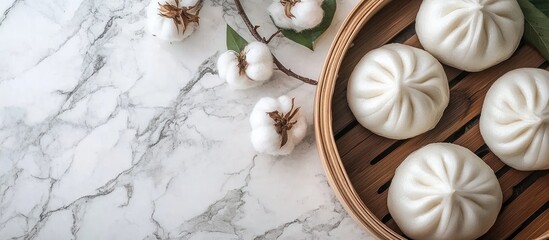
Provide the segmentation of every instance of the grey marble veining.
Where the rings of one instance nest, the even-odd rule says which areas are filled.
[[[277,72],[272,81],[257,89],[232,92],[216,74],[216,58],[225,48],[225,27],[226,21],[251,41],[231,1],[205,0],[199,30],[182,43],[163,43],[146,32],[145,26],[147,0],[102,0],[94,1],[72,0],[1,0],[0,5],[0,239],[357,239],[370,237],[345,212],[328,186],[315,148],[312,124],[312,109],[315,88]],[[309,132],[304,142],[288,157],[258,156],[250,145],[248,115],[256,101],[263,96],[277,96],[283,94],[294,96],[308,118]],[[337,28],[356,2],[339,0],[334,24],[320,40],[314,53],[278,36],[271,45],[272,50],[287,66],[304,75],[316,78]],[[275,30],[266,13],[269,0],[245,0],[244,4],[255,24],[261,25],[260,32],[267,36]]]

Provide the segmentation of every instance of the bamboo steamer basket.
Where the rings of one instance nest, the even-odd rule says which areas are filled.
[[[414,21],[422,0],[369,0],[360,2],[345,20],[336,36],[326,59],[317,89],[315,103],[315,130],[317,144],[329,183],[342,204],[351,216],[375,237],[381,239],[402,239],[406,238],[392,219],[387,208],[387,191],[396,168],[410,153],[430,143],[437,142],[450,142],[464,146],[477,154],[494,170],[502,188],[504,199],[503,206],[495,224],[481,239],[549,239],[549,170],[526,172],[514,170],[503,163],[487,148],[480,134],[478,121],[484,97],[492,83],[505,73],[516,68],[531,67],[548,69],[549,65],[533,47],[523,43],[510,59],[482,72],[470,73],[446,66],[444,68],[450,82],[450,103],[437,127],[422,135],[406,140],[392,140],[375,135],[360,125],[353,116],[347,104],[346,93],[347,81],[356,64],[367,52],[388,43],[397,42],[421,48],[414,27]]]

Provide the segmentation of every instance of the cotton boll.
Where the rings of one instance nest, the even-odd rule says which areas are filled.
[[[295,147],[295,145],[292,140],[289,139],[286,145],[284,145],[281,149],[280,144],[280,135],[276,132],[274,127],[261,127],[251,132],[251,141],[254,148],[257,152],[272,155],[287,155],[291,153]]]
[[[251,88],[256,87],[262,84],[262,82],[252,80],[245,74],[240,74],[239,71],[240,71],[238,67],[233,65],[230,69],[228,74],[226,80],[230,89],[237,90],[242,90]]]
[[[221,68],[221,69],[226,68],[226,72],[224,76],[221,75],[222,71],[220,71],[220,77],[226,80],[228,85],[230,89],[236,90],[240,90],[247,89],[259,86],[261,82],[251,80],[246,74],[240,74],[240,70],[238,66],[238,59],[237,61],[228,63],[229,64]]]
[[[267,45],[263,43],[256,41],[250,43],[244,48],[244,52],[246,56],[246,60],[248,64],[265,63],[272,63],[273,61],[271,53]]]
[[[245,89],[257,86],[261,83],[253,81],[246,76],[246,74],[240,74],[240,70],[238,64],[239,60],[238,59],[238,54],[235,52],[230,50],[220,55],[218,59],[217,64],[218,74],[221,78],[226,80],[230,88],[235,90],[240,89]]]
[[[182,24],[176,25],[173,19],[160,15],[161,4],[170,4],[175,6],[178,2],[180,7],[192,7],[198,5],[198,0],[186,0],[182,1],[176,0],[154,0],[147,6],[147,28],[150,33],[160,39],[167,41],[180,41],[186,38],[191,35],[198,26],[198,20],[189,22],[186,27]],[[198,8],[193,8],[185,12],[192,15],[198,15]]]
[[[199,2],[199,0],[180,0],[180,4],[183,6],[194,6],[198,4]],[[175,0],[170,0],[173,1]]]
[[[294,26],[292,22],[292,19],[287,17],[285,14],[284,8],[280,3],[279,1],[275,1],[269,6],[268,10],[273,21],[277,27],[284,29],[292,29]]]
[[[218,59],[217,64],[218,73],[221,78],[226,79],[227,77],[228,69],[238,61],[237,58],[237,53],[230,50],[220,55]]]
[[[272,55],[267,45],[263,43],[257,41],[248,44],[244,49],[246,56],[246,61],[248,65],[246,69],[246,75],[250,78],[256,81],[265,81],[270,79],[272,75],[274,70],[273,65],[273,60]]]
[[[280,111],[284,112],[288,112],[291,110],[292,104],[292,98],[291,98],[287,96],[283,95],[284,96],[280,96],[278,99],[280,110]]]
[[[300,31],[313,28],[320,24],[323,18],[324,14],[323,10],[317,2],[313,1],[309,1],[307,2],[303,2],[303,4],[296,4],[292,12],[295,17],[293,21],[297,31]]]
[[[305,117],[303,115],[299,116],[301,117],[293,127],[292,129],[293,131],[292,132],[293,138],[288,140],[294,141],[293,142],[293,145],[297,145],[298,143],[302,141],[302,140],[306,135],[307,129],[307,125]]]
[[[251,141],[251,142],[253,146],[256,151],[261,152],[266,152],[277,147],[278,147],[277,142],[280,141],[280,137],[274,128],[268,127],[259,127],[250,133]]]
[[[252,130],[250,137],[253,145],[257,152],[273,155],[286,155],[291,153],[297,144],[301,142],[306,135],[307,125],[305,117],[298,111],[296,112],[297,107],[292,105],[292,99],[286,96],[282,96],[277,99],[266,97],[259,100],[250,115],[250,123]],[[288,127],[287,134],[287,141],[282,147],[282,134],[277,132],[276,121],[267,113],[275,112],[275,111],[288,117],[290,112],[295,112],[295,115],[286,122],[296,122],[292,126],[286,125]]]
[[[291,16],[286,15],[285,8],[283,3],[291,5],[293,1],[289,0],[274,0],[269,9],[270,14],[276,26],[280,28],[287,29],[292,29],[298,32],[305,30],[314,28],[320,24],[324,15],[324,10],[322,9],[322,5],[323,1],[315,0],[302,0],[298,2],[293,3],[290,10]]]
[[[266,122],[270,122],[273,120],[265,113],[273,111],[273,109],[277,109],[280,105],[278,99],[275,98],[265,97],[259,100],[256,104],[253,110],[250,115],[250,124],[252,128],[252,129],[261,127],[265,125],[264,123]]]
[[[261,64],[257,64],[249,65],[246,70],[246,75],[250,77],[251,79],[255,79],[257,81],[266,81],[270,79],[272,75],[274,70],[272,64],[260,63]]]
[[[218,73],[220,77],[226,80],[231,89],[245,89],[255,87],[260,85],[271,78],[274,70],[273,67],[273,58],[267,45],[259,42],[252,42],[245,47],[241,53],[237,53],[233,51],[228,51],[220,55],[217,63]],[[239,69],[243,66],[243,70]]]

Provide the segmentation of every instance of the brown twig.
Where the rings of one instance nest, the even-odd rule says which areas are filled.
[[[260,26],[254,26],[251,22],[244,10],[240,1],[241,0],[234,0],[238,13],[241,17],[249,30],[252,36],[258,41],[268,44],[270,41],[278,32],[274,34],[268,39],[263,38],[258,32],[257,29]],[[313,85],[317,85],[318,82],[314,80],[297,74],[290,69],[285,67],[273,54],[273,61],[277,68],[284,73],[289,76],[297,79],[309,84]]]
[[[281,33],[282,29],[279,29],[274,33],[267,39],[266,40],[267,45],[269,43],[270,43],[273,38],[280,33]]]

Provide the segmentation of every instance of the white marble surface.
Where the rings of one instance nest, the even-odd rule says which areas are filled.
[[[215,73],[215,59],[225,48],[225,21],[246,33],[231,1],[206,0],[202,9],[200,29],[183,43],[163,43],[148,34],[144,28],[147,0],[51,0],[0,0],[0,239],[360,239],[370,237],[344,211],[327,184],[315,146],[312,119],[314,88],[277,72],[272,82],[256,89],[237,92],[231,91]],[[273,157],[255,154],[249,140],[248,114],[261,96],[277,96],[283,94],[296,97],[308,119],[310,128],[305,141],[289,157]],[[278,37],[271,45],[274,52],[286,65],[307,76],[317,78],[335,31],[357,0],[338,0],[338,11],[333,25],[317,44],[314,52]],[[243,3],[264,36],[274,31],[265,10],[270,0],[244,0]]]

